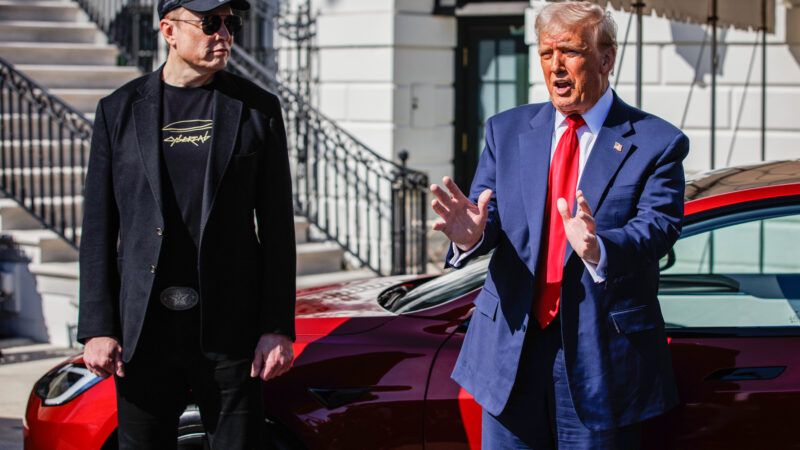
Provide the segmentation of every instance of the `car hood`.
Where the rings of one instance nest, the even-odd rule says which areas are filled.
[[[378,295],[388,288],[403,282],[418,278],[418,276],[395,276],[393,277],[379,277],[371,279],[354,281],[300,290],[297,293],[296,315],[298,319],[323,318],[390,317],[395,315],[381,307],[378,302]]]

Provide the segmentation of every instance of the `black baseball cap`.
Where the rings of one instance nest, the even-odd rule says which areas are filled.
[[[246,10],[250,9],[250,3],[246,0],[159,0],[158,7],[159,18],[162,19],[169,12],[180,7],[183,7],[189,10],[200,13],[205,13],[225,5],[229,5],[233,10]]]

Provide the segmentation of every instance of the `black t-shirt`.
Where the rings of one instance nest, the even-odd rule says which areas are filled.
[[[164,84],[162,104],[162,153],[168,174],[181,215],[195,243],[199,243],[203,190],[207,164],[212,142],[213,124],[213,84],[195,88],[181,88]]]
[[[162,192],[165,223],[163,233],[163,240],[154,295],[158,296],[162,290],[172,286],[190,287],[199,290],[197,266],[205,175],[213,138],[213,110],[214,84],[195,88],[180,88],[163,83],[161,130]]]

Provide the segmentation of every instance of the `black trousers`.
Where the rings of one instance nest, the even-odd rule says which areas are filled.
[[[199,305],[187,311],[169,311],[156,299],[150,303],[142,336],[133,358],[125,367],[125,376],[116,380],[119,425],[118,432],[120,450],[173,449],[177,448],[178,420],[189,401],[197,404],[212,450],[264,449],[264,422],[260,379],[249,378],[252,359],[209,359],[201,352]]]

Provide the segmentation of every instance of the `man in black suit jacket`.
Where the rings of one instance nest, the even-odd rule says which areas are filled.
[[[281,110],[277,98],[246,80],[225,72],[234,34],[243,23],[231,10],[250,8],[246,0],[160,0],[160,30],[170,49],[166,64],[157,71],[130,82],[99,102],[85,187],[84,219],[80,259],[80,309],[78,339],[85,344],[84,359],[88,369],[101,376],[116,375],[120,448],[176,448],[177,420],[190,392],[199,408],[212,448],[231,449],[259,448],[264,437],[260,382],[282,374],[291,367],[294,335],[295,248],[290,173]]]

